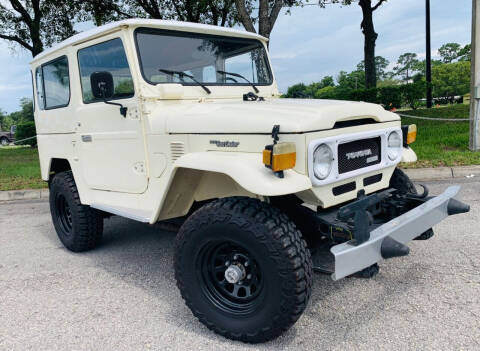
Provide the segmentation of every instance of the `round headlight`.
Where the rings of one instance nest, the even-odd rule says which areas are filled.
[[[388,138],[388,147],[387,151],[389,159],[392,161],[396,160],[399,156],[402,149],[402,138],[400,134],[396,131],[392,131],[394,132],[391,132]]]
[[[325,144],[320,144],[315,150],[313,156],[313,166],[315,175],[318,179],[323,180],[328,177],[331,171],[333,163],[333,153],[329,146]]]

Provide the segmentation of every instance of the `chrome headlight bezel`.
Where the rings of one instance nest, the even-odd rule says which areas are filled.
[[[326,179],[330,174],[332,170],[334,162],[334,156],[333,151],[329,145],[322,143],[316,147],[313,153],[313,165],[314,169],[313,170],[314,174],[317,179],[322,180]],[[317,158],[321,158],[322,164],[325,168],[322,173],[318,168],[320,160]]]
[[[401,154],[403,147],[403,140],[402,136],[397,130],[390,132],[390,133],[387,138],[387,154],[390,161],[394,161],[398,159]]]

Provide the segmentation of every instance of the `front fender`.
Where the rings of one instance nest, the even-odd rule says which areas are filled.
[[[417,156],[415,152],[409,147],[404,147],[403,149],[401,162],[404,163],[412,163],[417,161]]]
[[[263,166],[261,154],[255,153],[213,152],[198,152],[187,154],[178,159],[173,166],[176,168],[184,168],[221,173],[230,177],[243,188],[251,193],[262,196],[280,196],[300,192],[311,188],[312,184],[308,176],[300,174],[293,170],[284,171],[284,179],[277,178],[272,171]]]

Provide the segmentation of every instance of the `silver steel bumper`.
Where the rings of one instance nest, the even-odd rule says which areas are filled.
[[[333,274],[331,275],[333,280],[338,280],[357,272],[374,264],[382,260],[381,249],[383,240],[388,236],[400,243],[405,244],[418,236],[444,219],[449,215],[448,207],[449,201],[460,191],[460,186],[451,186],[442,194],[429,200],[421,205],[377,228],[370,233],[370,239],[362,244],[357,246],[348,243],[343,243],[332,247],[331,252],[335,258],[335,269]]]

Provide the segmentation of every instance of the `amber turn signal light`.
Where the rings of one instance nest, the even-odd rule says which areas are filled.
[[[267,145],[263,153],[263,162],[266,167],[271,169],[275,172],[278,172],[289,169],[294,168],[296,163],[296,148],[294,143],[279,143],[272,145]]]
[[[417,126],[414,124],[410,125],[406,125],[402,126],[403,138],[403,142],[405,147],[415,142],[416,141],[417,133]]]
[[[407,138],[407,143],[408,145],[413,143],[416,141],[417,133],[417,126],[414,124],[410,125],[409,125],[408,129]]]

